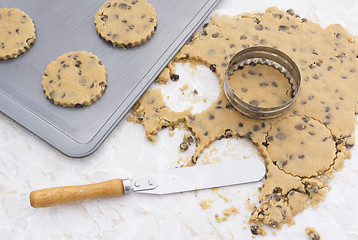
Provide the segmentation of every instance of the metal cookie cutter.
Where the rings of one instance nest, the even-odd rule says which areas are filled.
[[[261,46],[247,48],[237,53],[231,60],[227,68],[224,85],[224,91],[228,99],[235,109],[247,116],[258,119],[265,119],[274,118],[284,114],[295,101],[300,89],[301,81],[300,71],[294,61],[288,56],[282,52],[274,48]],[[242,69],[244,65],[255,65],[258,64],[263,64],[271,66],[283,73],[291,85],[291,99],[283,104],[271,107],[261,107],[247,103],[237,95],[236,95],[229,83],[229,79],[233,72],[239,69]]]

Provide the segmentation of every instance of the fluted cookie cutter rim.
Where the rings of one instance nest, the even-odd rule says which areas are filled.
[[[224,91],[227,98],[236,110],[249,117],[259,119],[266,119],[278,117],[284,114],[296,100],[298,94],[300,90],[301,82],[301,77],[299,69],[293,60],[286,54],[274,48],[263,46],[256,46],[247,48],[235,54],[230,61],[227,67],[225,76],[224,87]],[[283,73],[291,85],[291,99],[283,104],[271,107],[261,107],[247,103],[234,92],[229,83],[229,79],[233,72],[239,69],[242,69],[244,65],[255,65],[257,64],[263,64],[271,66]]]

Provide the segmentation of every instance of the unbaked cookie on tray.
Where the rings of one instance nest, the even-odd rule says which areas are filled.
[[[145,0],[111,0],[104,3],[96,14],[95,17],[95,23],[98,34],[107,41],[118,47],[128,48],[143,44],[145,42],[153,35],[156,30],[157,22],[157,16],[153,7]]]
[[[5,60],[11,58],[15,58],[22,53],[29,49],[34,42],[36,38],[35,32],[36,30],[33,20],[25,13],[19,9],[9,8],[0,8],[0,59]]]
[[[94,102],[99,98],[100,98],[107,85],[107,77],[106,70],[100,59],[96,56],[88,52],[83,51],[81,52],[73,52],[67,53],[59,57],[54,61],[49,64],[44,72],[42,83],[44,92],[47,98],[54,103],[66,107],[89,105]]]

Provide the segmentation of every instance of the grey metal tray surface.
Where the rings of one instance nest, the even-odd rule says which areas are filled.
[[[158,17],[158,24],[156,33],[145,44],[129,49],[115,48],[97,35],[94,23],[94,15],[105,1],[91,0],[63,0],[59,1],[37,0],[0,0],[0,7],[13,8],[18,8],[25,12],[33,19],[36,26],[37,39],[31,49],[16,58],[4,61],[0,60],[0,111],[20,124],[63,153],[71,157],[84,157],[94,152],[168,63],[206,18],[220,0],[148,0],[156,10]],[[90,106],[71,108],[65,108],[55,105],[45,98],[41,84],[43,72],[48,64],[59,56],[70,51],[90,51],[101,59],[107,70],[108,84],[106,91],[100,99]]]

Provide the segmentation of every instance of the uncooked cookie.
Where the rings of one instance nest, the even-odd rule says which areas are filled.
[[[246,65],[241,69],[237,70],[233,72],[229,79],[229,83],[232,89],[235,93],[238,96],[244,101],[250,104],[255,106],[266,107],[272,107],[281,105],[289,101],[292,97],[292,93],[291,86],[287,78],[278,70],[268,65],[257,64],[254,66]]]
[[[352,37],[341,25],[333,24],[324,29],[319,25],[299,16],[291,8],[285,12],[275,8],[268,8],[265,13],[246,14],[235,16],[215,15],[209,23],[205,24],[203,30],[194,35],[190,43],[184,46],[173,60],[173,63],[183,61],[199,62],[205,65],[218,76],[221,88],[219,97],[210,108],[198,114],[178,113],[175,119],[166,118],[168,127],[185,127],[195,139],[196,149],[188,165],[195,164],[201,153],[215,141],[222,138],[244,137],[254,143],[265,160],[267,173],[264,185],[260,188],[259,203],[250,216],[250,229],[253,234],[265,234],[265,225],[279,229],[284,224],[294,224],[294,216],[310,206],[316,206],[323,201],[330,187],[329,183],[335,171],[343,168],[345,158],[350,158],[350,150],[355,140],[354,131],[356,124],[355,112],[358,107],[358,42],[352,41]],[[301,72],[301,89],[294,104],[285,115],[274,119],[260,120],[249,118],[236,111],[228,101],[223,90],[226,69],[231,58],[242,49],[259,45],[277,48],[294,60]],[[158,98],[157,93],[148,89],[146,93],[139,101],[135,109],[141,109],[141,115],[150,117],[144,121],[154,123],[158,119],[164,119],[166,115],[170,115],[170,109],[164,105],[166,112],[157,111],[154,119],[150,120],[152,108],[143,103],[154,97]],[[175,73],[169,66],[159,79],[159,83],[167,83],[162,77],[171,76]],[[314,164],[307,156],[314,157],[318,162]],[[289,132],[300,136],[287,138]],[[282,154],[276,154],[280,145]],[[184,116],[185,122],[177,121]],[[286,138],[282,137],[279,132],[286,134]],[[150,125],[152,129],[161,129],[157,127]],[[326,158],[317,155],[322,152]],[[304,164],[312,164],[310,169]],[[291,154],[295,155],[290,163]],[[277,138],[271,141],[270,136]],[[318,152],[312,151],[315,146]],[[311,41],[306,40],[311,36]]]
[[[330,131],[322,124],[317,121],[304,116],[295,116],[286,118],[276,123],[272,129],[268,132],[267,141],[269,155],[274,164],[278,166],[282,170],[287,173],[295,176],[304,177],[309,177],[316,176],[323,173],[328,170],[333,163],[336,156],[336,146]],[[289,147],[282,147],[284,146],[291,146]]]
[[[157,22],[157,16],[153,7],[145,0],[111,0],[104,3],[95,16],[95,23],[98,34],[107,41],[113,44],[113,46],[117,46],[125,48],[128,48],[143,44],[145,42],[153,35],[156,30]]]
[[[57,105],[61,105],[67,107],[89,105],[97,100],[101,96],[107,85],[107,77],[105,68],[101,60],[96,56],[91,53],[82,51],[83,52],[73,52],[67,53],[59,57],[54,61],[49,64],[44,72],[42,83],[43,89],[45,94],[48,99]]]
[[[5,60],[9,58],[15,58],[22,53],[29,49],[35,40],[36,39],[35,30],[36,32],[35,26],[32,19],[28,15],[22,11],[18,9],[10,8],[0,8],[0,59]]]

